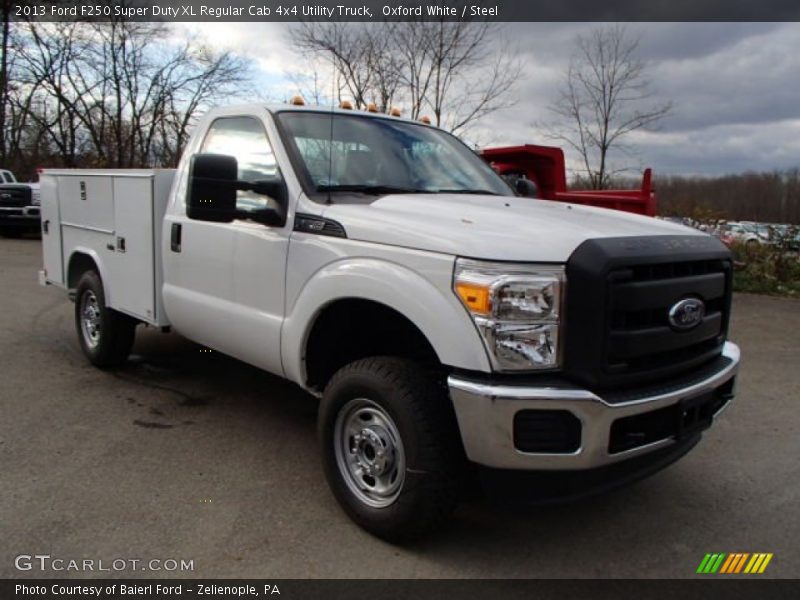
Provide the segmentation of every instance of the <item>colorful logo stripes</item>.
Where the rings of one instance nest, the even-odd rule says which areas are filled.
[[[767,566],[773,557],[773,553],[732,553],[728,554],[724,553],[710,553],[705,555],[696,572],[699,574],[759,574],[764,573]]]

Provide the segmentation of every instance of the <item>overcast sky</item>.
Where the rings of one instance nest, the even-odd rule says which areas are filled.
[[[673,113],[663,121],[658,132],[640,132],[630,138],[633,152],[625,161],[633,166],[651,166],[662,173],[711,175],[746,171],[782,169],[800,166],[800,23],[633,23],[628,25],[629,33],[641,36],[640,55],[649,64],[648,73],[656,99],[673,101]],[[516,105],[488,116],[470,133],[475,139],[492,144],[549,143],[535,124],[551,120],[546,107],[554,100],[555,90],[575,49],[575,37],[598,24],[556,23],[505,23],[503,37],[515,45],[523,61],[523,74],[514,93],[518,100]],[[191,28],[218,48],[227,47],[253,59],[266,96],[282,98],[294,93],[290,75],[308,70],[303,58],[293,51],[283,23],[189,23],[180,25],[181,31]]]

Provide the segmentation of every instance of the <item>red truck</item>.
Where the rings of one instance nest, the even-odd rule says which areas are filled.
[[[646,169],[643,175],[641,188],[637,190],[605,190],[571,191],[567,189],[565,157],[562,148],[527,144],[520,146],[490,148],[482,151],[481,155],[500,175],[514,183],[521,179],[525,179],[533,183],[537,191],[536,197],[544,199],[619,210],[647,216],[656,216],[656,200],[651,181],[651,169]]]

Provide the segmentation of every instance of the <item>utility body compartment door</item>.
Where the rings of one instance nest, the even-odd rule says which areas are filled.
[[[65,283],[62,246],[61,221],[60,217],[58,191],[58,176],[43,175],[40,182],[43,260],[44,266],[44,275],[47,282],[61,286]]]
[[[76,175],[60,176],[58,184],[59,190],[59,200],[62,224],[64,226],[98,231],[103,233],[112,231],[114,227],[112,176],[88,175],[76,173]]]
[[[114,308],[149,322],[155,318],[156,309],[155,302],[154,212],[153,197],[153,179],[149,177],[115,177],[113,182],[114,239],[111,243],[114,253],[109,257],[111,269],[109,271],[110,284],[114,291]]]

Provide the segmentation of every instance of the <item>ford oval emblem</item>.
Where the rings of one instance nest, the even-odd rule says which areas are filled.
[[[668,318],[670,324],[674,329],[684,331],[692,329],[701,323],[705,314],[705,305],[702,300],[695,298],[686,298],[676,303],[669,309]]]

